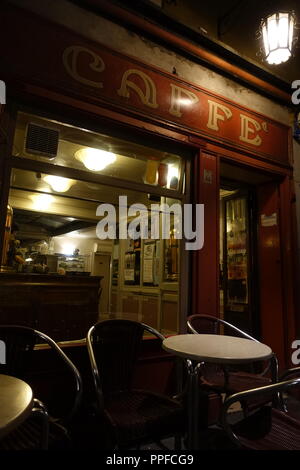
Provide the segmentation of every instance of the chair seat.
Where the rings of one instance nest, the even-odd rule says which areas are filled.
[[[105,414],[114,430],[115,438],[120,446],[126,446],[135,444],[143,441],[150,436],[150,440],[156,441],[162,438],[182,432],[184,428],[184,417],[183,408],[180,403],[167,397],[154,393],[141,390],[131,390],[133,391],[120,392],[113,394],[105,401]]]
[[[0,451],[33,450],[37,450],[40,448],[41,430],[41,425],[40,420],[33,416],[32,416],[2,439],[0,441]],[[70,448],[70,439],[66,429],[50,417],[49,422],[49,449],[57,450]]]
[[[250,428],[249,425],[249,420],[247,424],[247,432],[243,432],[243,422],[238,424],[233,427],[235,432],[239,435],[239,440],[245,448],[255,450],[300,450],[300,422],[285,413],[273,408],[271,414],[271,419],[269,428],[263,437],[258,435],[257,434],[259,427],[255,419],[254,419]],[[250,433],[251,439],[249,436]]]
[[[268,377],[258,375],[245,372],[229,372],[228,383],[225,388],[225,379],[224,374],[222,370],[211,369],[210,371],[208,368],[200,378],[201,384],[204,388],[208,388],[219,392],[236,393],[246,390],[261,387],[266,385],[271,384],[271,379]]]

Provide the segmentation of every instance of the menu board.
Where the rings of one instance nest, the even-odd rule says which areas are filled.
[[[144,246],[143,259],[143,282],[146,283],[153,283],[154,279],[153,275],[154,267],[155,245],[155,243],[147,244],[145,242]]]

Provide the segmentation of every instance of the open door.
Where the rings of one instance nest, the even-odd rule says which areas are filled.
[[[251,191],[246,188],[236,186],[236,189],[225,189],[221,186],[220,193],[220,317],[256,337],[259,337],[259,329],[257,326],[257,319],[258,315],[257,306],[257,276],[254,275],[256,268],[256,258],[255,254],[256,240],[254,226],[256,226],[256,220],[253,214],[253,196]]]

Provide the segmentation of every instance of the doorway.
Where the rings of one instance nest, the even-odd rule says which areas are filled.
[[[257,269],[256,254],[256,219],[254,207],[255,190],[241,185],[237,185],[222,183],[220,190],[220,317],[227,321],[257,337],[258,332],[257,305],[258,279],[255,273]]]
[[[270,182],[276,184],[272,175],[221,162],[220,199],[220,244],[219,248],[220,258],[220,275],[219,279],[220,295],[220,317],[252,335],[258,340],[261,336],[261,324],[260,291],[261,287],[260,268],[260,208],[259,195]]]

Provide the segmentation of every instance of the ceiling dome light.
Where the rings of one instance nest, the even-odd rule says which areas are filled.
[[[263,19],[261,23],[261,31],[263,39],[265,59],[270,64],[279,64],[287,61],[292,54],[292,49],[295,41],[294,36],[294,31],[296,22],[294,13],[288,12],[276,12]]]
[[[92,171],[100,171],[109,165],[116,161],[116,155],[110,152],[103,150],[92,148],[86,147],[75,152],[75,158],[82,162],[86,168]]]
[[[44,181],[46,181],[51,187],[55,192],[65,192],[69,190],[76,182],[70,179],[62,177],[50,175],[48,175],[44,177]]]

